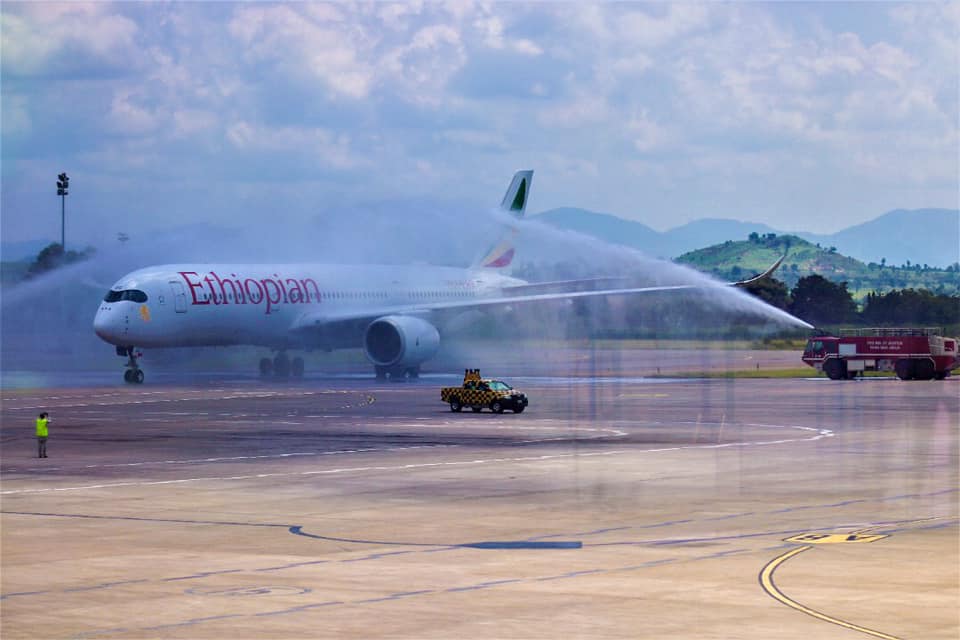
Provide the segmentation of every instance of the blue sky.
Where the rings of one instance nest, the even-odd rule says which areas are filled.
[[[187,224],[238,225],[257,220],[293,228],[324,215],[349,215],[351,207],[459,206],[480,208],[496,204],[515,169],[536,169],[531,211],[573,205],[637,220],[661,230],[707,216],[763,222],[776,228],[830,233],[897,208],[958,207],[958,103],[960,3],[610,3],[381,3],[365,4],[203,3],[4,3],[2,12],[2,232],[5,242],[59,237],[59,204],[53,183],[60,170],[71,174],[67,237],[91,243],[122,230],[134,236]]]

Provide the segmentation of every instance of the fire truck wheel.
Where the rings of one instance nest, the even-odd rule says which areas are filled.
[[[477,413],[482,411],[482,407],[478,406],[471,406],[471,410],[475,413]]]
[[[500,414],[504,412],[504,408],[500,401],[494,400],[490,405],[491,410],[495,413]]]
[[[824,365],[824,370],[831,380],[840,380],[845,378],[847,373],[845,364],[843,361],[836,359],[828,359]]]
[[[895,367],[895,372],[898,378],[902,380],[911,380],[914,376],[914,365],[912,361],[908,359],[901,359],[896,362]]]
[[[944,372],[936,372],[934,376],[935,380],[945,380],[947,376],[947,372],[943,371]]]
[[[452,398],[450,401],[450,408],[452,412],[459,412],[463,409],[459,398]]]
[[[935,370],[933,362],[929,360],[916,360],[914,367],[914,374],[917,380],[932,380],[935,374]]]

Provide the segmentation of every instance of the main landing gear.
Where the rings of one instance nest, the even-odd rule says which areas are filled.
[[[420,365],[408,367],[397,366],[391,367],[375,365],[375,375],[377,380],[384,380],[389,379],[393,381],[398,381],[411,380],[419,378],[420,372]]]
[[[123,357],[127,357],[126,369],[124,373],[124,381],[129,384],[142,384],[144,381],[144,372],[138,366],[137,357],[143,354],[138,354],[133,346],[125,347],[117,346],[116,351],[117,355]]]
[[[265,357],[260,360],[259,365],[259,369],[261,377],[267,377],[272,375],[277,378],[287,378],[291,376],[298,378],[302,378],[304,374],[304,360],[300,357],[289,358],[286,353],[281,351],[272,359]]]

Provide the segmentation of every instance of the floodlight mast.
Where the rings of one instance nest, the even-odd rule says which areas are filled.
[[[58,175],[57,188],[57,195],[61,197],[61,248],[64,254],[66,253],[65,242],[65,198],[68,194],[69,182],[69,176],[64,172]]]

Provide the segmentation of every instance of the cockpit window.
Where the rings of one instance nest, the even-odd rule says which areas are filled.
[[[148,298],[144,291],[132,289],[131,290],[115,291],[108,291],[104,298],[104,301],[110,303],[118,302],[124,300],[140,303],[145,303]]]

